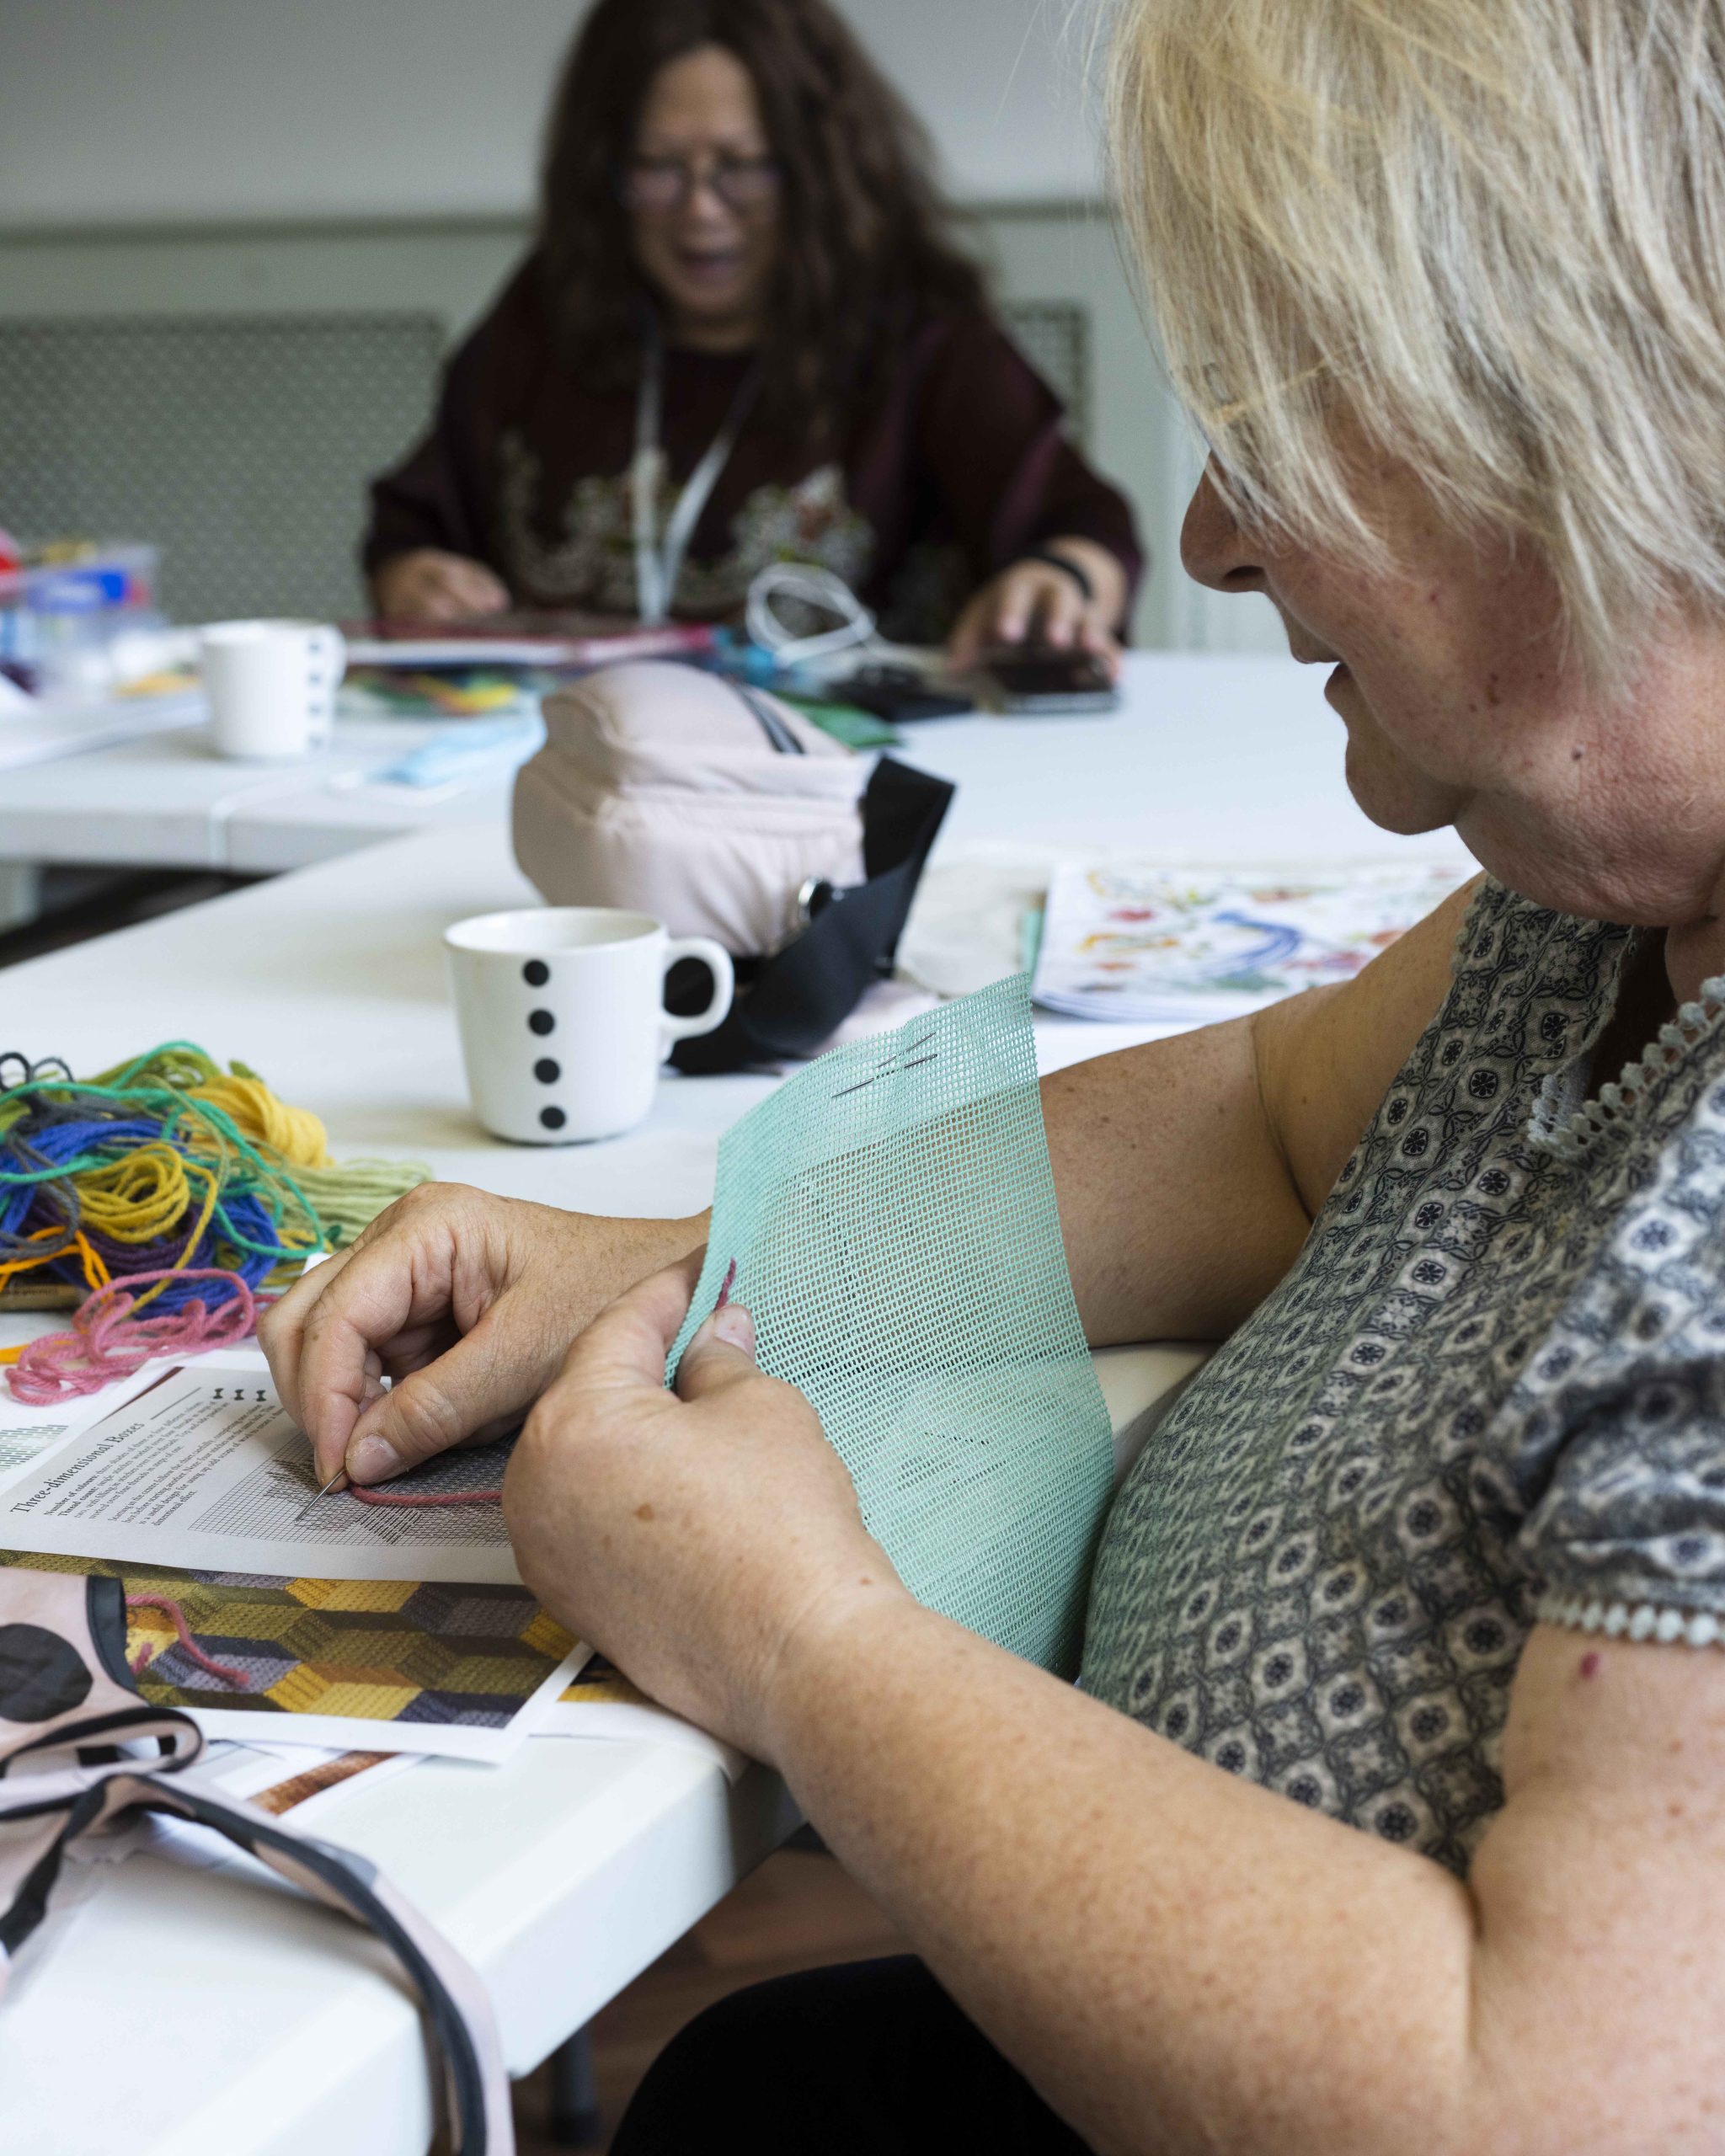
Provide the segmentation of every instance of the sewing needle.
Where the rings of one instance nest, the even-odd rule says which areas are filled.
[[[318,1500],[334,1491],[338,1484],[346,1484],[346,1472],[344,1465],[338,1468],[336,1471],[305,1505],[296,1517],[296,1524],[302,1518]]]

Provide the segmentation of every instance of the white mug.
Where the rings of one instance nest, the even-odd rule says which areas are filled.
[[[219,755],[248,760],[285,760],[300,757],[328,742],[334,723],[335,696],[347,663],[344,641],[334,627],[307,622],[256,620],[217,623],[203,629],[200,640],[203,678],[209,707],[213,744]]]
[[[605,908],[536,908],[468,918],[446,930],[445,940],[468,1087],[479,1119],[493,1134],[521,1143],[559,1144],[619,1135],[644,1120],[652,1104],[660,1067],[675,1041],[715,1029],[731,1008],[734,973],[727,951],[707,937],[670,938],[662,924],[643,914]],[[693,1017],[672,1017],[663,1007],[664,979],[670,965],[685,957],[698,958],[713,973],[713,994],[707,1009]]]

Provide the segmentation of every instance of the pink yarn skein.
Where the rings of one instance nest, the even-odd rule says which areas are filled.
[[[259,1310],[269,1299],[257,1297],[239,1274],[219,1267],[163,1271],[130,1275],[92,1294],[75,1313],[70,1331],[42,1336],[26,1345],[8,1374],[11,1394],[26,1405],[44,1406],[85,1396],[134,1373],[152,1358],[174,1354],[194,1355],[242,1342],[254,1334]],[[157,1281],[207,1280],[227,1284],[233,1294],[212,1310],[195,1298],[178,1310],[152,1316],[133,1317],[137,1290]]]

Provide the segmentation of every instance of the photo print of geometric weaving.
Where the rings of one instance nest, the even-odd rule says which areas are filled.
[[[134,1684],[148,1703],[194,1713],[211,1739],[319,1745],[501,1761],[524,1740],[587,1657],[574,1641],[524,1588],[497,1585],[271,1577],[0,1550],[0,1586],[8,1570],[112,1577],[124,1582]],[[183,1623],[193,1646],[178,1636]]]
[[[668,1358],[670,1373],[735,1265],[729,1293],[753,1315],[760,1368],[804,1391],[854,1481],[865,1522],[917,1599],[1000,1645],[1061,1674],[1076,1668],[1091,1558],[1113,1486],[1112,1430],[1070,1286],[1041,1113],[1026,981],[1020,976],[947,1006],[889,1034],[831,1050],[789,1080],[721,1139],[711,1237],[691,1311]]]
[[[0,1572],[0,1999],[17,1958],[42,1924],[69,1848],[152,1814],[213,1831],[283,1880],[370,1930],[391,1954],[422,2006],[449,2102],[441,2144],[457,2156],[510,2156],[514,2143],[507,2074],[488,1994],[471,1967],[371,1863],[302,1831],[291,1821],[243,1801],[215,1794],[187,1779],[203,1750],[204,1737],[185,1713],[143,1700],[127,1668],[126,1593],[118,1579],[45,1577],[15,1569]],[[83,2034],[93,2062],[105,2036],[92,1999]],[[127,2147],[127,2132],[118,2123],[107,2147]],[[151,1972],[144,1962],[137,1980],[147,1988]],[[51,2145],[33,2137],[32,2150]]]

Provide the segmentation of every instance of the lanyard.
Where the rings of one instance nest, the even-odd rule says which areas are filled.
[[[661,444],[664,358],[662,338],[655,323],[648,328],[638,401],[635,452],[632,471],[633,517],[638,610],[643,625],[659,627],[666,622],[690,538],[730,455],[761,387],[759,363],[750,369],[738,388],[723,425],[681,490],[660,542],[657,534],[656,499],[665,460]]]

